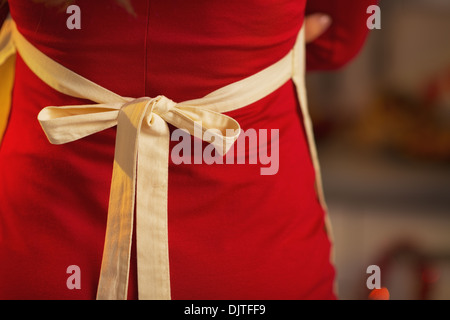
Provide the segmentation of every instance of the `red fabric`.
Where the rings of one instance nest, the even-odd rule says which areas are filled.
[[[324,229],[324,214],[314,194],[314,174],[306,143],[293,84],[289,82],[259,102],[229,114],[239,121],[243,129],[280,129],[280,157],[279,172],[271,176],[260,176],[260,165],[241,164],[231,165],[175,165],[171,161],[169,171],[169,238],[172,299],[333,299],[334,268],[329,261],[330,244]],[[303,20],[305,1],[283,0],[214,1],[206,0],[132,1],[137,16],[127,13],[112,0],[79,0],[82,30],[67,30],[65,11],[26,0],[10,0],[10,11],[22,34],[46,54],[74,71],[123,96],[135,97],[164,95],[176,101],[200,97],[220,87],[248,76],[277,61],[291,49]],[[56,146],[48,142],[36,119],[38,112],[47,105],[79,104],[85,102],[51,90],[28,69],[18,56],[11,117],[0,151],[0,299],[95,299],[103,247],[116,129],[110,129],[69,144]],[[342,37],[353,48],[361,45],[359,40],[367,31],[364,25],[351,25],[349,21],[342,29],[358,37]],[[66,268],[75,264],[81,269],[81,289],[68,290]],[[348,5],[335,8],[341,17],[354,22],[353,1],[347,0]],[[133,251],[129,298],[136,298],[135,256]],[[341,45],[335,55],[348,57],[346,46]]]

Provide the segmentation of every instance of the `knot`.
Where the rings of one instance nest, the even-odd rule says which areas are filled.
[[[150,113],[153,112],[159,115],[160,116],[162,116],[176,107],[177,103],[176,103],[170,99],[164,96],[161,95],[154,98],[151,98],[149,102],[150,104]]]
[[[133,102],[135,103],[142,100],[146,101],[145,108],[145,117],[147,124],[151,125],[153,121],[153,115],[154,113],[161,117],[168,113],[170,111],[174,109],[178,105],[173,100],[161,95],[154,98],[145,97],[143,98],[137,99]]]

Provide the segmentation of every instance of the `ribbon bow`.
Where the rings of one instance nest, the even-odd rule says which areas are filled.
[[[139,287],[139,297],[145,299],[170,299],[170,279],[168,258],[167,211],[168,165],[170,135],[168,122],[178,128],[185,129],[192,135],[202,139],[206,136],[220,154],[224,154],[238,137],[240,130],[239,124],[233,119],[225,115],[205,109],[178,104],[163,96],[152,98],[135,99],[123,98],[118,103],[51,107],[44,108],[38,115],[38,119],[50,142],[54,144],[64,144],[117,125],[117,131],[114,162],[109,204],[107,227],[98,295],[99,299],[126,299],[133,225],[133,213],[136,208],[136,231],[138,266],[138,283],[146,284]],[[234,134],[226,137],[227,129],[231,129]],[[205,130],[210,130],[210,134],[204,135]]]

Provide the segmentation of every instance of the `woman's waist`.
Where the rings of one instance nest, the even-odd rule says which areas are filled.
[[[63,146],[51,145],[48,140],[38,121],[37,116],[42,109],[48,106],[79,105],[89,103],[88,101],[68,96],[57,92],[36,78],[31,78],[20,72],[16,78],[11,112],[1,149],[2,153],[7,151],[19,154],[48,155],[48,156],[61,154],[60,161],[65,158],[64,154],[68,155],[72,154],[89,159],[95,154],[94,158],[113,157],[116,137],[116,129],[112,128],[98,132],[90,137],[86,137],[72,143]],[[239,122],[243,135],[250,135],[253,131],[258,135],[260,131],[267,130],[270,136],[271,130],[282,131],[292,127],[298,135],[303,131],[293,82],[289,80],[281,87],[265,97],[247,106],[225,113]],[[184,128],[176,128],[170,125],[171,141],[177,140],[175,136]],[[280,139],[289,139],[289,136],[282,135]]]

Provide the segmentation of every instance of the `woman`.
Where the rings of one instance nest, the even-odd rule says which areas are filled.
[[[331,15],[333,26],[307,47],[307,67],[311,70],[336,68],[350,60],[359,50],[367,33],[365,9],[375,1],[308,1],[303,0],[203,1],[148,1],[78,0],[80,29],[67,27],[67,20],[71,17],[57,1],[8,0],[9,10],[20,34],[46,56],[79,75],[123,97],[156,97],[162,95],[174,101],[184,101],[203,97],[220,88],[253,75],[282,59],[293,48],[306,13],[322,12]],[[325,228],[325,213],[315,191],[315,173],[294,83],[290,80],[269,94],[246,106],[225,113],[238,122],[242,130],[278,130],[279,167],[275,174],[261,176],[259,164],[179,164],[169,159],[167,205],[169,287],[171,299],[336,299],[334,288],[335,273],[330,258],[331,244]],[[67,95],[51,88],[30,68],[19,51],[17,55],[11,113],[0,151],[0,299],[92,299],[96,297],[100,279],[106,275],[102,267],[111,183],[115,149],[116,129],[110,128],[64,145],[50,145],[36,118],[44,107],[89,104],[86,100]],[[136,241],[133,231],[129,280],[125,288],[129,299],[138,298],[138,289],[149,284],[138,280]],[[79,287],[68,286],[68,268],[74,265],[79,268]],[[170,151],[178,143],[171,140]],[[245,157],[249,158],[251,150],[247,148]]]

